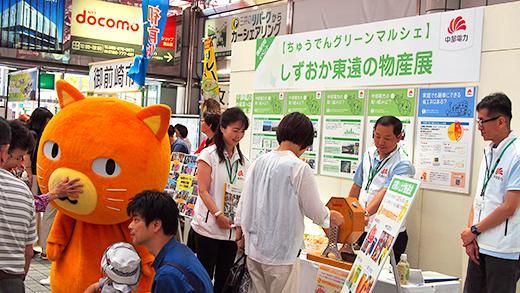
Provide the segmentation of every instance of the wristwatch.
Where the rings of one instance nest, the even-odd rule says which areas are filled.
[[[365,211],[365,216],[370,217],[370,215],[368,211]]]
[[[472,225],[470,229],[473,234],[477,235],[477,236],[481,234],[481,232],[478,232],[478,230],[476,226],[477,225]]]
[[[218,210],[220,211],[218,211],[212,215],[215,217],[215,219],[219,217],[218,216],[222,214],[222,211]]]

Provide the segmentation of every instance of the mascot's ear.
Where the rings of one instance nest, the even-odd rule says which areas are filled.
[[[56,86],[59,102],[61,109],[65,108],[68,105],[74,102],[79,101],[85,99],[85,98],[81,92],[72,85],[64,80],[59,80],[56,82]]]
[[[145,108],[136,114],[139,119],[149,127],[152,132],[157,138],[160,142],[165,136],[169,126],[169,122],[171,115],[171,110],[169,106],[163,105],[154,105]]]

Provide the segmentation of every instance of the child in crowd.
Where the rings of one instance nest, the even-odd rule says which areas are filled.
[[[98,283],[94,283],[86,289],[84,293],[117,293],[121,292],[126,293],[137,290],[139,280],[141,273],[141,260],[139,255],[131,244],[123,242],[118,242],[108,247],[102,256],[101,267],[102,273],[108,277],[101,278]]]

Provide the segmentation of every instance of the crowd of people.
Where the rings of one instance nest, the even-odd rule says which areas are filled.
[[[252,164],[239,145],[249,125],[249,119],[241,109],[234,107],[221,112],[208,109],[201,116],[201,130],[207,137],[200,145],[197,151],[199,198],[195,206],[195,216],[191,224],[189,246],[180,243],[174,238],[178,231],[178,208],[172,197],[162,192],[147,189],[136,195],[128,202],[127,213],[132,219],[129,228],[133,244],[145,246],[155,258],[152,266],[156,272],[151,292],[222,292],[237,253],[245,253],[251,282],[250,292],[299,292],[299,255],[303,248],[304,216],[324,228],[341,225],[346,221],[341,213],[327,208],[320,199],[318,188],[312,169],[299,158],[313,142],[315,130],[307,115],[296,112],[286,115],[281,121],[276,131],[279,148],[259,157]],[[520,273],[520,211],[520,143],[511,129],[512,109],[511,101],[505,94],[497,93],[485,97],[477,105],[477,126],[484,140],[492,142],[484,151],[476,192],[467,227],[460,235],[469,258],[464,292],[515,292]],[[24,292],[24,281],[33,253],[33,244],[37,243],[36,212],[49,211],[49,202],[59,197],[80,197],[82,184],[76,178],[67,178],[46,195],[39,194],[34,176],[36,170],[29,167],[35,164],[39,137],[52,115],[38,108],[27,124],[28,128],[19,121],[8,121],[0,117],[0,224],[6,228],[0,229],[0,292]],[[367,232],[393,176],[414,176],[415,169],[410,159],[398,145],[404,133],[401,121],[394,116],[383,116],[377,120],[373,129],[374,145],[366,150],[355,174],[349,196],[358,199],[365,211],[365,223]],[[128,292],[135,290],[141,270],[140,258],[136,251],[127,243],[116,243],[106,250],[100,267],[105,276],[84,292]],[[191,150],[185,126],[178,124],[169,128],[171,151],[182,152]],[[235,221],[224,215],[222,209],[226,188],[242,190]],[[409,238],[403,225],[393,249],[397,260],[405,250]],[[45,238],[42,234],[40,243],[44,248]],[[359,239],[360,244],[366,235],[366,231]]]

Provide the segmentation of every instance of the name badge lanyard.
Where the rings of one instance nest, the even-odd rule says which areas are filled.
[[[371,163],[370,165],[369,176],[366,188],[365,190],[368,191],[371,184],[376,175],[382,170],[385,164],[398,152],[400,148],[398,148],[393,154],[389,155],[387,159],[381,164],[378,167],[374,174],[372,174],[372,161],[369,155],[370,163]]]
[[[231,166],[231,168],[230,168],[226,158],[225,162],[228,175],[230,183],[233,184],[236,179],[238,172],[238,160],[233,164]],[[236,164],[235,172],[234,173],[234,177],[232,176],[233,172],[233,168]]]
[[[484,198],[485,194],[485,191],[489,182],[497,167],[501,159],[501,158],[508,148],[517,138],[514,138],[504,149],[498,158],[493,168],[490,173],[488,167],[486,166],[486,177],[487,177],[483,185],[481,193],[481,197]],[[486,160],[486,164],[487,164],[487,158]]]

